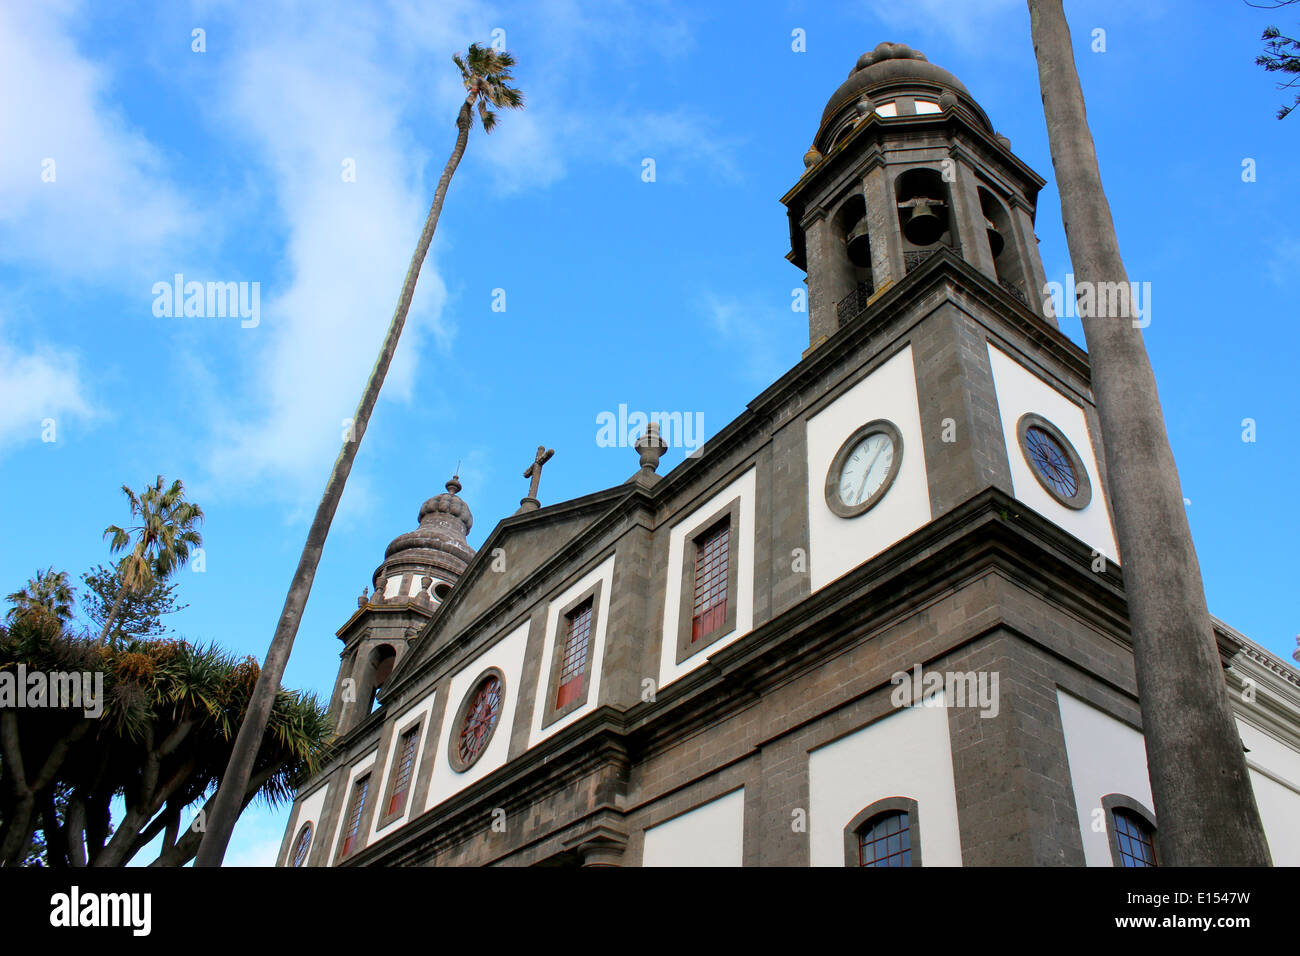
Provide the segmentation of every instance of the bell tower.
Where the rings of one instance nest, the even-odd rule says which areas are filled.
[[[1045,278],[1033,229],[1036,197],[1044,182],[1012,153],[1007,138],[996,133],[984,112],[959,80],[905,44],[882,43],[863,56],[827,103],[811,147],[804,157],[805,173],[782,201],[788,208],[792,250],[786,257],[808,275],[810,352],[933,253],[946,248],[1036,310],[1041,310]]]
[[[406,654],[416,636],[450,592],[476,553],[465,538],[474,523],[470,507],[458,494],[463,489],[457,475],[445,484],[446,491],[425,500],[418,513],[418,528],[398,536],[387,547],[384,560],[373,574],[374,595],[367,588],[357,600],[357,610],[336,634],[344,644],[330,710],[338,733],[344,734],[369,717],[382,698],[385,682]]]

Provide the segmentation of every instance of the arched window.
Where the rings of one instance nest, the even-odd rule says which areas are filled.
[[[299,831],[291,857],[291,865],[296,868],[305,865],[311,845],[313,830],[312,824],[309,820]]]
[[[955,244],[950,220],[951,198],[948,186],[939,170],[927,167],[914,167],[900,173],[894,183],[898,220],[904,242],[904,257],[905,271],[911,271],[940,246],[953,248]]]
[[[384,644],[373,649],[370,654],[364,678],[365,682],[364,688],[366,705],[365,714],[373,713],[377,705],[379,693],[384,683],[391,674],[395,664],[396,650],[390,645]]]
[[[875,802],[856,815],[844,829],[845,866],[880,867],[912,867],[921,865],[921,851],[917,800],[903,797],[889,797]]]
[[[1108,794],[1102,798],[1102,805],[1106,815],[1107,828],[1113,863],[1118,867],[1153,867],[1157,865],[1155,846],[1156,829],[1154,815],[1140,803],[1132,798],[1121,794]]]
[[[978,191],[982,215],[986,228],[986,239],[994,267],[995,277],[1001,286],[1025,302],[1025,276],[1019,248],[1009,214],[1003,204],[987,189],[980,187]]]

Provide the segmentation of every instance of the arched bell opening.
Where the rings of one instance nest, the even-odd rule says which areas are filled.
[[[872,256],[865,202],[861,195],[852,195],[840,206],[833,218],[834,233],[843,250],[839,267],[843,274],[844,287],[852,290],[837,306],[837,318],[840,323],[846,321],[861,310],[874,291],[874,280],[872,270]]]
[[[362,694],[358,694],[358,699],[366,701],[365,713],[372,713],[377,705],[379,694],[385,682],[392,673],[396,658],[396,650],[390,645],[384,644],[376,647],[370,652],[363,680]]]
[[[985,234],[995,271],[995,277],[1000,284],[1023,300],[1025,296],[1023,263],[1021,253],[1012,228],[1010,217],[1002,203],[987,189],[980,187],[979,192],[982,220],[985,226]]]
[[[904,171],[895,179],[895,192],[899,225],[906,267],[908,272],[941,246],[953,247],[951,200],[949,189],[938,169],[918,167]]]

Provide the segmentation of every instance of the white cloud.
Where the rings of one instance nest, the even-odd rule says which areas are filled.
[[[94,413],[86,397],[78,358],[73,352],[41,346],[25,352],[0,338],[0,453],[17,443],[41,439],[45,419],[53,419],[56,442],[68,417],[88,417]]]
[[[415,144],[402,118],[423,92],[409,88],[408,62],[393,58],[380,42],[389,26],[370,11],[342,22],[284,14],[244,25],[237,46],[244,51],[234,64],[222,111],[230,127],[248,141],[251,154],[262,156],[287,234],[280,280],[272,273],[263,277],[262,324],[239,334],[256,337],[254,364],[243,392],[215,406],[218,438],[210,458],[213,473],[226,483],[260,482],[269,477],[289,478],[297,486],[289,491],[318,495],[324,468],[340,447],[343,420],[350,418],[386,332],[443,160],[427,156],[422,143],[451,147],[455,130],[450,120]],[[439,319],[446,292],[436,267],[436,242],[424,264],[400,344],[382,393],[386,398],[409,399],[421,349],[430,334],[446,346],[452,331]],[[456,48],[457,36],[428,37],[443,52]],[[452,117],[455,107],[434,97],[433,112]],[[344,162],[355,162],[355,182],[344,181]]]
[[[67,31],[78,12],[77,4],[0,4],[0,84],[7,92],[0,104],[0,230],[0,256],[15,263],[38,266],[83,280],[109,278],[128,284],[159,273],[158,258],[177,237],[197,229],[197,221],[181,197],[168,182],[157,151],[108,101],[110,79],[105,70],[80,54]]]
[[[880,41],[901,42],[915,46],[920,37],[938,34],[972,52],[982,48],[1005,56],[1007,33],[1000,28],[1019,18],[1023,42],[1028,43],[1028,26],[1025,0],[912,0],[904,5],[892,0],[868,0],[866,10],[888,27],[900,31],[898,36],[880,37]],[[997,43],[989,42],[990,35],[1002,38]]]

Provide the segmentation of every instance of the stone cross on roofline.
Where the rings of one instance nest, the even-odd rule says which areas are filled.
[[[537,510],[540,506],[540,502],[537,497],[542,468],[554,455],[554,449],[546,449],[544,445],[539,445],[537,450],[535,459],[523,473],[523,477],[531,479],[528,496],[521,499],[520,506],[516,514]]]

